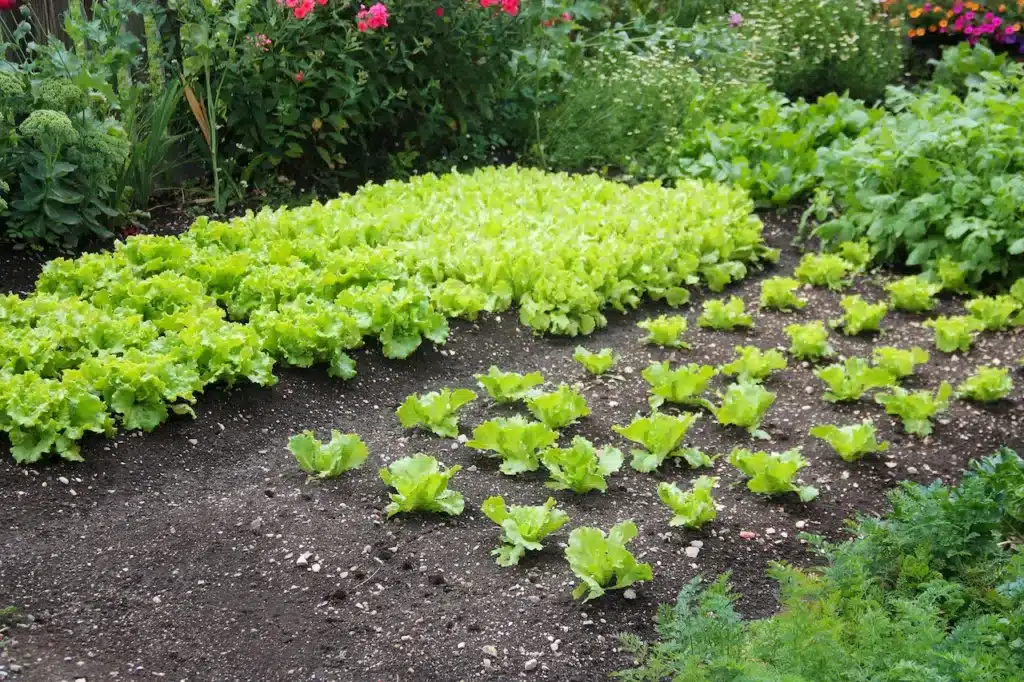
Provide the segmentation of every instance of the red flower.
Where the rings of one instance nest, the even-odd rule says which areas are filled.
[[[441,6],[437,6],[434,11],[435,15],[439,17],[443,17],[444,13],[444,8]]]
[[[17,6],[17,0],[0,0],[0,11],[13,11]]]
[[[361,21],[357,23],[357,27],[360,33],[361,32],[365,32],[368,30],[368,26],[367,22],[363,21]]]
[[[518,13],[520,8],[519,4],[519,0],[501,0],[502,10],[507,14],[511,16],[516,16]]]
[[[304,80],[304,71],[300,71],[295,74],[294,78],[297,83],[302,83]]]

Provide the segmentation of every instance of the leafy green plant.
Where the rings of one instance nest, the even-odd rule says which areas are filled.
[[[716,371],[715,367],[690,363],[671,370],[669,361],[653,363],[642,371],[642,376],[649,385],[651,392],[649,403],[653,409],[667,402],[679,404],[710,407],[710,401],[700,397],[707,388]]]
[[[949,353],[969,350],[975,337],[985,326],[983,322],[974,317],[966,316],[941,316],[934,319],[927,320],[923,323],[925,327],[933,328],[934,334],[934,343],[937,349]]]
[[[674,484],[663,482],[659,483],[658,490],[659,499],[671,509],[674,515],[668,524],[673,527],[680,526],[693,529],[698,529],[718,516],[715,502],[712,496],[712,491],[719,479],[715,477],[703,475],[695,479],[690,490],[683,492]]]
[[[502,528],[502,546],[492,550],[491,554],[497,557],[496,562],[499,566],[506,567],[517,565],[528,550],[537,551],[543,549],[542,540],[552,533],[558,530],[568,522],[568,515],[563,511],[556,508],[556,501],[549,497],[542,506],[525,506],[513,505],[507,508],[504,499],[500,496],[493,496],[486,499],[481,506],[481,511],[491,520]]]
[[[841,318],[832,322],[833,326],[841,326],[845,335],[854,335],[866,332],[881,332],[880,325],[888,310],[888,305],[884,302],[873,304],[869,303],[859,295],[844,296],[841,301],[841,305],[845,312]]]
[[[436,458],[422,454],[417,454],[409,457],[402,458],[379,470],[379,476],[385,484],[394,488],[397,492],[389,494],[391,501],[385,508],[388,518],[400,512],[428,511],[456,515],[461,514],[464,508],[464,499],[461,493],[448,489],[449,480],[462,468],[458,464],[443,470]]]
[[[662,314],[656,318],[648,318],[638,323],[638,327],[649,333],[643,340],[644,342],[665,347],[690,349],[690,345],[681,340],[681,336],[688,330],[688,323],[686,318],[680,315],[667,316]]]
[[[876,395],[875,400],[886,409],[888,414],[900,417],[905,431],[918,436],[927,436],[933,432],[931,418],[948,409],[949,399],[953,392],[950,383],[943,381],[934,394],[926,390],[909,392],[899,387],[892,388],[890,392]]]
[[[727,302],[719,299],[713,299],[704,302],[702,315],[698,318],[698,324],[702,327],[708,327],[718,330],[732,330],[738,328],[752,328],[754,324],[752,316],[746,313],[743,300],[736,296],[731,296]]]
[[[626,438],[643,446],[645,450],[635,449],[631,451],[632,457],[631,466],[636,470],[642,472],[654,471],[669,457],[684,459],[693,468],[712,465],[711,459],[705,454],[692,448],[680,447],[682,441],[688,431],[700,416],[690,413],[676,417],[655,411],[648,417],[636,416],[628,426],[613,425],[612,430]]]
[[[330,442],[326,445],[316,438],[313,432],[308,430],[290,437],[287,448],[295,457],[300,467],[312,476],[320,478],[331,478],[339,476],[346,471],[358,468],[364,463],[368,456],[368,449],[358,434],[344,434],[332,429]]]
[[[532,414],[546,426],[553,429],[559,429],[574,423],[579,419],[590,414],[590,410],[584,397],[573,388],[565,384],[560,384],[555,391],[547,392],[537,392],[530,395],[526,400],[527,407]]]
[[[794,278],[776,276],[762,281],[759,304],[761,308],[775,309],[786,312],[801,309],[806,306],[807,301],[797,296],[796,292],[800,286],[800,282]]]
[[[582,346],[577,346],[573,355],[573,359],[580,363],[588,372],[594,375],[600,375],[605,373],[611,369],[615,364],[618,358],[611,348],[605,348],[596,353],[589,351]]]
[[[853,265],[837,254],[818,254],[808,253],[803,256],[794,272],[794,276],[801,282],[815,286],[824,286],[832,290],[840,290],[848,286],[849,282],[846,278],[853,269]]]
[[[933,310],[936,304],[935,296],[942,290],[941,285],[935,284],[920,276],[908,276],[886,284],[884,288],[889,293],[891,306],[895,309],[913,312],[925,312]]]
[[[833,425],[820,425],[812,427],[809,431],[810,435],[826,441],[840,456],[844,461],[851,462],[857,461],[867,454],[881,452],[888,450],[889,444],[886,440],[880,443],[876,439],[876,431],[873,423],[869,420],[865,420],[859,424],[838,427]]]
[[[849,401],[859,400],[866,392],[875,389],[893,386],[896,380],[884,367],[872,367],[867,360],[858,357],[848,358],[843,364],[835,364],[815,370],[815,376],[825,382],[829,388],[824,395],[825,400],[832,402]]]
[[[581,581],[572,593],[575,600],[586,595],[583,602],[600,597],[609,589],[622,589],[640,581],[650,581],[653,577],[651,566],[645,563],[638,563],[626,546],[637,534],[636,524],[631,521],[622,521],[613,526],[607,536],[600,529],[589,527],[578,527],[571,532],[565,555],[572,571]]]
[[[789,353],[798,359],[807,360],[816,360],[828,357],[834,354],[833,348],[828,342],[829,335],[824,323],[819,320],[804,324],[793,324],[786,326],[784,330],[791,342]]]
[[[764,380],[774,372],[787,368],[787,363],[784,356],[779,351],[772,349],[763,352],[758,346],[736,346],[734,349],[737,355],[736,359],[720,368],[720,373],[729,376],[735,376],[741,381],[752,381],[759,382]]]
[[[761,384],[747,381],[739,381],[727,387],[724,397],[720,395],[721,405],[712,411],[721,425],[734,425],[744,428],[753,436],[759,438],[767,438],[767,434],[759,429],[766,412],[775,401],[777,395],[764,388]]]
[[[402,426],[407,429],[419,426],[427,429],[441,437],[454,438],[458,436],[458,412],[462,407],[476,399],[477,394],[469,389],[457,389],[453,391],[446,388],[438,392],[430,392],[422,396],[415,393],[407,397],[396,413]]]
[[[532,389],[544,383],[544,376],[539,372],[532,372],[524,375],[513,372],[505,372],[492,365],[489,369],[487,374],[478,374],[474,376],[480,386],[487,392],[490,397],[499,403],[511,403],[525,398]]]
[[[846,241],[838,244],[836,250],[840,256],[850,264],[854,273],[860,273],[867,269],[871,262],[873,257],[872,248],[870,243],[866,238],[854,241]]]
[[[1005,330],[1011,326],[1024,324],[1024,314],[1014,317],[1023,305],[1012,296],[1006,295],[987,297],[977,297],[966,302],[965,307],[971,316],[982,322],[985,330],[994,331]]]
[[[569,490],[577,494],[584,494],[592,490],[607,491],[606,477],[620,469],[624,459],[621,451],[610,446],[597,450],[590,441],[580,436],[575,436],[569,448],[550,448],[541,453],[541,461],[548,470],[551,479],[544,484],[548,487],[557,490]]]
[[[806,467],[810,463],[802,456],[800,448],[795,448],[779,453],[773,453],[736,448],[730,454],[728,462],[748,477],[747,488],[754,493],[770,495],[796,492],[802,502],[809,502],[818,496],[818,490],[812,486],[799,486],[795,483],[797,472]]]
[[[894,347],[883,346],[874,348],[872,352],[872,358],[875,365],[887,372],[895,379],[902,379],[913,375],[917,365],[927,363],[931,357],[926,350],[916,346],[909,349],[902,349]]]
[[[993,402],[1005,398],[1013,389],[1014,384],[1007,369],[983,366],[979,366],[974,373],[962,382],[957,388],[956,393],[957,397],[982,402]]]
[[[508,418],[498,418],[485,421],[474,429],[472,439],[467,442],[466,446],[474,449],[494,452],[501,461],[499,468],[501,472],[507,475],[513,475],[528,471],[536,471],[540,465],[540,452],[555,443],[558,437],[558,433],[539,422],[531,422],[519,415]]]

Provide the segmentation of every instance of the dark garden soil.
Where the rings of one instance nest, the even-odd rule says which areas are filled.
[[[499,529],[478,511],[483,498],[499,493],[510,503],[542,503],[549,493],[540,474],[511,478],[498,473],[495,462],[453,441],[401,430],[393,411],[409,393],[475,384],[472,376],[495,364],[506,370],[541,370],[550,381],[580,382],[594,413],[564,436],[580,433],[599,444],[629,445],[609,429],[648,407],[641,371],[651,360],[726,362],[738,343],[784,348],[786,323],[837,317],[840,294],[812,289],[808,307],[797,313],[760,312],[750,333],[713,332],[695,328],[700,299],[684,311],[691,321],[692,351],[667,351],[642,345],[635,321],[664,310],[654,306],[622,316],[611,312],[608,328],[581,341],[591,349],[612,346],[623,356],[610,378],[592,379],[570,357],[579,339],[536,338],[511,313],[473,323],[453,322],[451,340],[444,349],[422,348],[409,362],[387,361],[375,349],[358,353],[359,375],[349,383],[330,379],[323,370],[280,370],[278,386],[210,390],[199,402],[196,419],[178,418],[150,434],[132,433],[85,443],[86,463],[22,467],[0,459],[0,606],[15,605],[22,616],[0,649],[0,680],[146,679],[219,681],[324,680],[368,682],[538,679],[577,682],[600,680],[631,662],[617,647],[618,632],[651,633],[656,604],[673,600],[681,584],[731,570],[743,613],[754,618],[774,612],[776,587],[764,575],[768,562],[783,560],[807,566],[815,561],[798,537],[801,530],[841,539],[846,517],[883,510],[886,492],[900,480],[952,480],[968,462],[1004,444],[1024,450],[1021,386],[996,408],[956,401],[927,440],[904,436],[898,423],[870,400],[837,406],[826,403],[810,367],[797,363],[766,382],[779,395],[766,420],[773,450],[802,445],[811,464],[801,478],[822,491],[814,503],[755,496],[723,458],[717,461],[719,518],[699,532],[672,529],[655,492],[658,481],[687,482],[700,473],[666,464],[657,474],[640,474],[628,468],[611,478],[608,494],[553,494],[575,525],[609,526],[631,517],[641,529],[632,550],[654,568],[654,581],[637,587],[633,601],[616,592],[584,605],[570,599],[574,578],[561,554],[568,526],[516,568],[499,569],[488,553],[499,544]],[[464,467],[451,484],[466,495],[466,512],[457,518],[418,514],[384,521],[385,488],[376,475],[379,466],[420,450]],[[958,383],[978,363],[1011,365],[1024,351],[1021,331],[983,335],[969,354],[955,357],[934,351],[922,316],[890,313],[880,342],[905,347],[915,344],[932,350],[933,358],[907,385],[934,388],[942,378]],[[308,427],[324,435],[332,428],[361,434],[372,451],[366,467],[327,482],[309,483],[285,448],[288,436]],[[805,432],[817,423],[848,423],[870,415],[893,447],[886,453],[849,465]],[[705,413],[686,440],[713,455],[752,442],[745,432],[720,427]],[[767,238],[785,254],[770,274],[789,273],[799,254],[788,246],[794,220],[768,215]],[[464,434],[487,418],[512,412],[493,405],[482,393],[460,418]],[[4,288],[25,291],[32,264],[7,257],[2,272]],[[832,342],[843,354],[867,356],[877,339],[836,337]],[[752,308],[758,294],[757,275],[733,288]],[[856,289],[877,298],[881,290],[865,276]],[[946,300],[943,312],[959,310],[958,301]]]

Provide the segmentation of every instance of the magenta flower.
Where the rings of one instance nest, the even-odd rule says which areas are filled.
[[[743,21],[743,17],[739,12],[731,11],[729,15],[729,20],[728,22],[730,27],[736,28],[742,25]]]

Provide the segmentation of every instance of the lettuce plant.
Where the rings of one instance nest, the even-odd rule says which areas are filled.
[[[794,276],[801,282],[815,286],[825,286],[832,290],[840,290],[849,285],[849,281],[844,278],[854,269],[853,265],[839,255],[833,254],[814,254],[808,253],[803,256],[794,272]]]
[[[674,515],[668,525],[675,527],[680,526],[692,529],[698,529],[706,523],[717,517],[717,510],[715,502],[712,496],[712,491],[719,479],[715,477],[703,475],[694,480],[693,485],[689,490],[683,492],[676,485],[666,482],[661,482],[658,487],[658,495],[660,500],[670,508]]]
[[[612,430],[629,440],[642,445],[646,450],[636,449],[631,451],[632,457],[631,466],[636,470],[642,472],[654,471],[669,457],[685,459],[692,468],[711,465],[711,460],[707,455],[691,448],[679,447],[685,435],[699,417],[697,414],[689,413],[676,417],[655,411],[648,417],[637,416],[628,426],[613,425]]]
[[[513,372],[504,372],[495,366],[491,366],[487,374],[478,374],[474,376],[478,383],[488,394],[494,400],[499,403],[511,403],[524,399],[532,389],[544,383],[544,376],[539,372],[534,372],[523,375]]]
[[[918,436],[926,436],[932,433],[933,428],[931,418],[948,409],[949,399],[953,392],[952,388],[948,382],[942,382],[934,395],[926,390],[921,390],[910,392],[900,387],[895,387],[888,393],[883,393],[875,396],[876,402],[885,407],[888,414],[900,417],[905,431]]]
[[[561,383],[555,391],[534,393],[527,398],[526,403],[531,414],[549,428],[558,429],[569,425],[590,414],[590,410],[583,396],[571,387]]]
[[[934,343],[937,349],[949,353],[969,350],[975,337],[985,326],[983,322],[974,317],[966,316],[941,316],[934,319],[926,320],[923,325],[934,330]]]
[[[453,438],[458,437],[458,409],[476,399],[477,393],[467,389],[450,390],[446,388],[438,392],[431,392],[421,396],[415,393],[407,397],[396,413],[402,426],[407,429],[419,426],[427,429],[439,436]]]
[[[931,357],[926,350],[916,346],[909,349],[902,349],[894,347],[884,346],[874,348],[872,352],[872,358],[875,365],[889,373],[894,379],[902,379],[913,375],[917,365],[927,363]]]
[[[648,335],[644,337],[643,342],[669,348],[676,348],[689,349],[690,345],[681,339],[682,335],[688,330],[688,323],[686,318],[680,315],[667,316],[661,315],[656,318],[648,318],[638,323],[638,327],[647,331]]]
[[[447,489],[449,481],[461,468],[458,464],[443,470],[436,458],[423,454],[417,454],[394,461],[389,467],[379,469],[379,476],[385,484],[394,488],[397,492],[388,494],[392,502],[384,508],[389,518],[400,512],[426,511],[457,515],[461,514],[464,508],[464,499],[461,493]]]
[[[358,434],[344,434],[332,429],[330,442],[326,445],[316,438],[312,431],[307,430],[290,438],[287,447],[295,457],[301,469],[318,478],[334,478],[346,471],[358,468],[365,462],[368,456],[368,449]]]
[[[620,469],[624,458],[621,451],[610,446],[597,450],[590,441],[580,436],[575,436],[569,448],[550,448],[541,453],[541,461],[548,470],[551,478],[545,485],[554,490],[569,490],[577,494],[584,494],[592,490],[605,492],[607,488],[606,477]]]
[[[941,291],[942,287],[929,281],[920,275],[915,276],[908,276],[889,283],[884,287],[889,294],[891,304],[894,309],[912,312],[927,312],[933,310],[936,304],[935,296]]]
[[[1019,277],[1010,288],[1009,295],[1011,296],[1023,306],[1024,306],[1024,277]]]
[[[648,401],[652,408],[656,408],[666,402],[689,405],[702,406],[710,409],[711,403],[706,399],[700,397],[716,373],[715,367],[690,363],[671,370],[668,360],[660,363],[652,363],[642,372],[642,376],[650,386],[652,394]]]
[[[590,373],[594,375],[600,375],[609,371],[614,365],[618,358],[611,348],[605,348],[598,352],[592,352],[581,346],[577,346],[572,357],[579,363]]]
[[[1024,324],[1024,315],[1014,316],[1023,305],[1011,295],[1003,295],[988,297],[983,296],[975,298],[966,302],[965,307],[972,317],[982,322],[985,330],[994,331],[1005,330],[1011,326]]]
[[[833,326],[841,326],[845,335],[855,335],[865,332],[881,332],[880,325],[888,310],[888,305],[883,302],[872,304],[868,302],[859,295],[844,296],[841,301],[841,306],[845,312],[841,318],[833,322]]]
[[[804,324],[793,324],[786,326],[784,330],[791,342],[788,352],[796,358],[803,360],[816,360],[825,358],[834,354],[834,350],[828,342],[829,335],[824,323],[819,320]]]
[[[565,555],[572,571],[582,582],[572,591],[573,598],[577,599],[585,595],[584,602],[600,597],[609,589],[621,589],[640,581],[649,581],[654,577],[650,564],[638,563],[626,546],[637,534],[637,526],[631,521],[623,521],[612,527],[607,536],[599,529],[591,527],[578,527],[571,532]]]
[[[807,305],[807,301],[797,296],[796,291],[800,286],[800,282],[794,278],[776,276],[762,281],[759,304],[761,308],[774,309],[786,312],[801,309]]]
[[[802,502],[812,501],[818,494],[818,490],[812,486],[798,486],[795,481],[797,472],[810,464],[802,455],[799,447],[779,453],[773,453],[737,448],[732,451],[729,457],[730,464],[738,469],[749,478],[747,486],[751,492],[769,495],[796,492]]]
[[[541,541],[550,534],[558,530],[568,522],[568,515],[563,511],[556,508],[556,501],[549,497],[542,506],[523,506],[513,505],[507,508],[502,496],[493,496],[486,499],[481,506],[481,511],[491,520],[502,528],[502,546],[492,550],[491,554],[497,557],[496,562],[499,566],[506,567],[517,565],[527,550],[540,551],[543,547]]]
[[[726,390],[724,396],[720,396],[721,406],[712,410],[721,425],[734,425],[744,428],[753,436],[757,438],[768,438],[768,435],[759,428],[766,412],[775,401],[777,395],[765,389],[761,384],[747,381],[740,381],[730,385]]]
[[[779,351],[772,349],[764,351],[755,346],[749,345],[747,346],[736,346],[734,349],[737,355],[736,359],[720,368],[720,373],[730,376],[735,376],[741,381],[752,381],[759,382],[764,380],[774,372],[787,368],[787,363],[784,356]]]
[[[851,268],[854,273],[859,273],[864,271],[872,261],[873,256],[871,244],[867,239],[859,239],[840,242],[837,246],[838,255],[850,264]]]
[[[979,366],[974,373],[959,385],[956,392],[957,397],[980,402],[993,402],[1005,398],[1013,389],[1014,384],[1007,369],[984,366]]]
[[[843,364],[834,364],[817,370],[813,373],[830,387],[824,394],[824,399],[830,402],[852,401],[857,400],[870,390],[894,385],[895,379],[888,371],[881,367],[872,367],[865,359],[855,357],[847,359]]]
[[[483,422],[474,429],[472,438],[465,446],[475,449],[493,452],[501,461],[499,468],[501,472],[507,475],[514,475],[524,472],[537,470],[540,465],[539,453],[554,444],[558,437],[558,433],[541,423],[530,421],[519,415],[508,418],[496,418]]]
[[[752,328],[754,324],[752,316],[746,312],[743,300],[736,296],[731,296],[727,301],[712,299],[704,302],[702,315],[698,318],[698,324],[702,327],[707,327],[718,330],[732,330],[738,328]]]
[[[880,443],[876,440],[876,432],[873,422],[865,419],[862,423],[840,427],[832,425],[821,425],[812,427],[809,431],[810,435],[825,441],[837,452],[844,461],[851,462],[857,461],[867,454],[881,452],[888,449],[889,444],[886,440]]]

